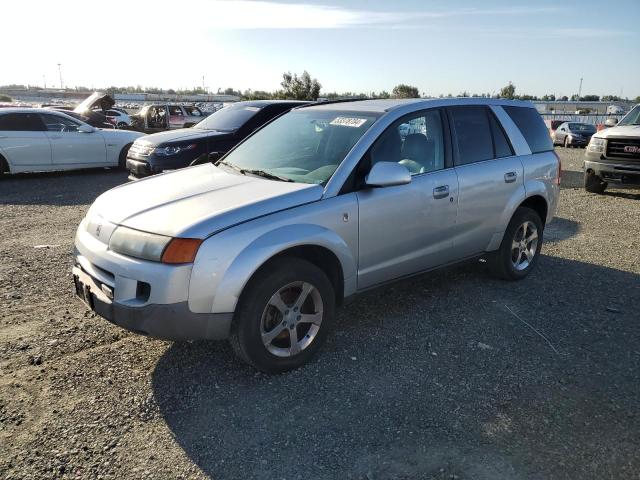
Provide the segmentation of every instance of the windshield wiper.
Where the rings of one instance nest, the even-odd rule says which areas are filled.
[[[219,161],[215,163],[216,166],[223,165],[227,167],[231,168],[243,174],[244,174],[244,170],[239,167],[225,161]]]
[[[293,182],[293,180],[289,178],[278,176],[263,170],[255,169],[240,169],[240,172],[244,174],[249,174],[269,179],[282,181],[289,182]]]

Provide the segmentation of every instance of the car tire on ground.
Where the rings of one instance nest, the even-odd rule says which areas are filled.
[[[118,167],[120,169],[126,169],[126,159],[128,151],[132,145],[132,143],[125,145],[121,151],[119,156]]]
[[[0,155],[0,176],[1,176],[10,172],[10,170],[8,164],[8,163],[2,155]]]
[[[608,184],[599,176],[592,171],[588,171],[584,173],[584,187],[587,192],[591,193],[602,194],[606,189]]]
[[[563,143],[564,148],[569,148],[570,146],[568,136],[566,136],[564,140],[564,145]]]
[[[495,276],[507,280],[520,280],[526,277],[535,266],[537,262],[543,241],[543,234],[544,226],[540,217],[535,210],[525,207],[519,207],[514,214],[506,230],[500,247],[488,260],[491,271]]]
[[[261,268],[246,285],[238,303],[231,329],[230,342],[239,358],[261,371],[267,373],[279,373],[297,368],[309,361],[320,348],[332,326],[335,314],[335,293],[329,278],[320,268],[305,260],[295,257],[287,256],[270,262]]]

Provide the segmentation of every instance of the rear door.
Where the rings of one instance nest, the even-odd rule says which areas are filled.
[[[91,132],[78,132],[81,123],[68,117],[51,113],[53,114],[41,114],[46,129],[46,133],[51,143],[52,161],[54,169],[63,169],[106,164],[106,148],[104,138],[98,129]]]
[[[173,106],[168,106],[169,114],[169,129],[178,129],[183,127],[185,122],[185,115],[183,110],[181,106]]]
[[[362,188],[357,191],[359,210],[359,246],[358,289],[364,289],[395,278],[429,269],[450,262],[457,209],[458,185],[456,174],[452,166],[444,110],[432,109],[410,114],[397,121],[384,132],[372,147],[358,168],[366,174],[377,161],[398,162],[406,167],[413,177],[409,184],[383,188]]]
[[[454,255],[459,259],[483,253],[495,238],[501,237],[504,230],[503,219],[505,211],[514,208],[513,203],[524,198],[523,164],[516,155],[501,125],[488,107],[479,105],[449,107],[447,108],[453,139],[455,169],[459,184],[459,201],[457,222],[454,243]]]
[[[0,115],[0,151],[8,162],[11,172],[46,170],[51,169],[52,158],[50,142],[44,131],[44,126],[37,112],[9,113]]]

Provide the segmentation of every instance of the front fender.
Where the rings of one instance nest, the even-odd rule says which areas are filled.
[[[226,313],[234,311],[239,297],[250,278],[263,264],[276,255],[290,248],[306,245],[324,247],[336,255],[342,267],[345,287],[345,296],[355,292],[356,284],[356,260],[352,251],[343,238],[331,229],[316,224],[292,224],[278,227],[255,237],[255,232],[229,230],[213,236],[202,245],[193,268],[189,290],[189,307],[191,311],[199,313]]]

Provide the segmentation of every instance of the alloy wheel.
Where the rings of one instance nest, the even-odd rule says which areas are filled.
[[[319,290],[311,283],[299,281],[287,284],[271,296],[262,314],[260,325],[260,332],[263,344],[271,354],[281,357],[290,357],[298,354],[305,349],[312,343],[319,332],[323,317],[323,303]]]
[[[528,268],[531,264],[537,252],[538,240],[538,231],[536,225],[530,221],[525,221],[516,231],[512,241],[511,258],[512,265],[517,271],[522,271]]]

